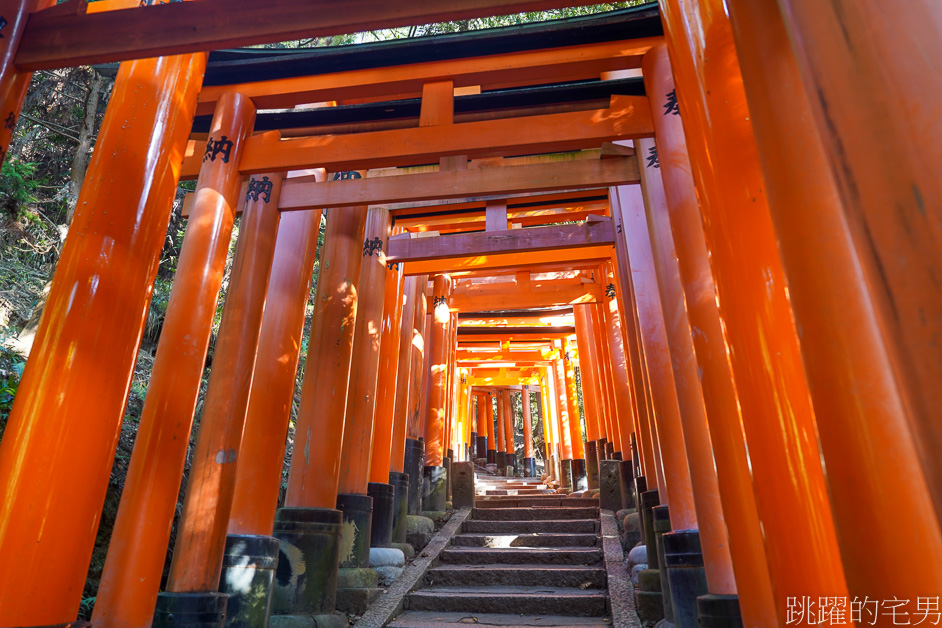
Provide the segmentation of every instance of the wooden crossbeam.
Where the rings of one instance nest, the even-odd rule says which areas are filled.
[[[602,288],[599,284],[589,284],[556,286],[549,288],[525,290],[515,289],[511,283],[511,289],[504,291],[492,291],[480,294],[451,295],[447,303],[452,312],[486,312],[506,309],[508,302],[521,309],[599,302],[603,301]]]
[[[461,155],[476,158],[570,151],[599,146],[615,140],[654,136],[650,108],[646,97],[612,95],[609,108],[594,110],[505,119],[369,132],[345,135],[282,139],[276,131],[251,136],[246,144],[239,170],[245,174],[323,167],[332,172],[438,162],[442,156]],[[191,142],[182,169],[181,178],[192,179],[198,175],[205,144]]]
[[[443,171],[386,177],[298,183],[287,180],[282,189],[278,208],[283,211],[358,206],[487,195],[588,188],[602,188],[640,182],[640,175],[636,158],[632,156],[620,158],[568,161],[515,166],[490,167],[464,170]],[[507,205],[503,203],[503,231],[507,224]]]
[[[425,82],[449,77],[457,88],[479,86],[482,91],[521,86],[585,80],[599,77],[603,72],[638,67],[643,53],[664,40],[658,36],[617,42],[602,42],[550,49],[515,52],[462,59],[435,60],[422,63],[399,66],[392,70],[371,68],[222,86],[208,86],[200,94],[196,115],[212,114],[218,97],[226,91],[237,91],[250,97],[259,109],[287,109],[305,103],[389,97],[404,98],[419,97]]]
[[[538,351],[521,351],[499,352],[477,352],[459,348],[456,352],[456,360],[461,361],[479,362],[483,363],[492,362],[510,362],[521,361],[540,362],[552,359],[544,356],[542,352]]]
[[[75,5],[53,12],[41,11],[30,17],[14,62],[22,70],[47,69],[177,54],[330,35],[353,33],[394,27],[551,9],[581,5],[583,0],[420,0],[378,2],[374,0],[269,0],[260,3],[253,0],[200,0],[196,2],[175,2],[131,9],[86,13],[84,0],[70,0]]]
[[[526,252],[521,253],[511,252],[419,261],[412,261],[405,263],[404,271],[405,275],[431,275],[439,273],[463,273],[471,271],[487,272],[526,269],[535,270],[550,265],[563,265],[575,267],[594,266],[611,259],[612,246],[607,244],[578,248],[559,249],[542,251],[538,257]],[[470,236],[475,234],[456,234],[441,237],[451,237]],[[558,227],[544,227],[548,229],[564,229],[571,225],[563,225]]]
[[[530,254],[530,262],[552,261],[531,254],[545,251],[614,245],[614,229],[610,218],[599,218],[590,222],[579,224],[460,234],[394,240],[390,241],[387,259],[391,262],[411,262],[487,256],[503,254]]]

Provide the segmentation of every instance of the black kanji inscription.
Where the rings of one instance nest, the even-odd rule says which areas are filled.
[[[363,177],[359,172],[355,171],[347,171],[341,172],[334,173],[332,180],[344,180],[359,179]]]
[[[208,141],[202,162],[203,161],[215,161],[218,156],[221,156],[223,162],[228,164],[234,143],[224,134],[220,139],[214,140],[211,136]]]
[[[16,125],[16,117],[12,111],[6,118],[4,123],[4,127],[9,130],[14,130]]]
[[[375,251],[378,254],[382,252],[382,240],[378,237],[374,237],[373,239],[365,239],[363,249],[363,256],[372,256]]]
[[[252,200],[257,202],[263,197],[266,204],[270,202],[271,198],[271,193],[273,189],[273,182],[269,180],[269,176],[263,176],[261,180],[253,178],[249,180],[248,191],[246,197],[246,201]]]
[[[647,162],[646,166],[649,167],[659,168],[659,159],[656,145],[649,148],[647,158],[646,156]]]
[[[433,299],[433,307],[436,308],[440,306],[444,306],[447,305],[447,296],[434,296]]]
[[[606,287],[605,292],[606,296],[611,297],[615,297],[615,287],[613,283],[609,283]]]
[[[676,90],[673,90],[666,95],[667,101],[664,105],[665,111],[663,115],[680,115],[678,101],[677,102]]]

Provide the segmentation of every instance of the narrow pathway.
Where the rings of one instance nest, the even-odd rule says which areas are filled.
[[[450,545],[442,551],[440,564],[427,572],[422,587],[406,596],[405,611],[389,626],[399,628],[423,628],[462,627],[470,625],[496,626],[611,627],[605,568],[601,544],[598,499],[565,498],[554,494],[534,480],[523,480],[482,475],[475,479],[479,493],[472,513]]]

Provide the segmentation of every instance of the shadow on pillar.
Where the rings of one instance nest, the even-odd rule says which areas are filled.
[[[573,459],[571,462],[571,471],[572,491],[584,491],[588,489],[588,484],[586,464],[586,459]]]
[[[227,535],[220,580],[219,590],[228,596],[225,621],[226,628],[262,628],[267,626],[270,613],[274,578],[280,550],[280,541],[272,536],[252,535]]]
[[[409,476],[409,490],[408,515],[420,515],[422,511],[422,500],[423,492],[422,488],[424,457],[424,441],[412,439],[406,439],[404,463],[404,473]]]
[[[285,628],[317,625],[330,626],[346,625],[346,618],[334,612],[336,604],[337,580],[342,522],[342,514],[339,510],[320,508],[282,508],[276,512],[273,536],[280,541],[279,557],[275,575],[270,624],[271,628]]]
[[[395,490],[392,484],[368,482],[367,494],[372,500],[372,515],[370,535],[370,547],[389,547],[392,543],[395,508]]]
[[[407,528],[408,528],[407,522],[409,510],[409,504],[411,477],[409,474],[390,471],[389,477],[390,483],[394,488],[395,492],[394,499],[394,508],[392,538],[393,543],[403,544],[406,543]]]
[[[422,503],[426,512],[445,512],[447,490],[447,472],[445,466],[426,466],[422,469],[424,474]]]

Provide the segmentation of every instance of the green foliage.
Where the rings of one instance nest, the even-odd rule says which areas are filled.
[[[27,211],[27,205],[37,202],[36,192],[40,184],[35,178],[38,163],[20,161],[16,159],[9,159],[4,162],[0,171],[0,205],[6,212],[19,218],[30,215]]]

